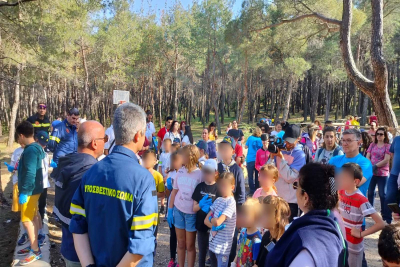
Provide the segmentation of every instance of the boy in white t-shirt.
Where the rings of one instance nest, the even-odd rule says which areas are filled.
[[[171,147],[172,143],[171,139],[164,139],[163,144],[163,152],[160,154],[158,166],[158,170],[162,175],[165,183],[167,178],[170,165]],[[161,198],[161,203],[160,214],[165,214],[165,209],[164,205],[165,201],[165,198]]]

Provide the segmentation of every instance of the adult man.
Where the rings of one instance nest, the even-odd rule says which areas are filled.
[[[72,217],[69,228],[73,235],[75,248],[82,266],[152,266],[155,243],[154,234],[158,219],[157,198],[154,179],[150,173],[139,164],[136,154],[142,147],[145,139],[146,115],[140,107],[131,103],[125,103],[116,109],[113,122],[116,144],[111,154],[88,170],[83,177],[80,185],[73,197],[70,210]]]
[[[238,140],[239,144],[241,145],[244,141],[244,136],[243,131],[238,128],[238,124],[236,120],[232,122],[232,129],[228,131],[227,135],[233,137],[232,132],[230,131],[234,130],[238,130],[239,132],[239,136],[240,136]]]
[[[152,121],[153,115],[151,111],[149,110],[147,110],[146,113],[147,116],[146,121],[146,134],[145,134],[151,148],[153,146],[152,141],[153,136],[155,136],[155,127]]]
[[[62,234],[61,253],[65,260],[67,267],[81,266],[74,246],[72,233],[69,230],[69,226],[71,218],[70,207],[72,198],[76,190],[80,185],[82,177],[97,161],[96,159],[102,155],[104,147],[104,142],[106,141],[104,128],[101,124],[95,121],[87,121],[81,125],[78,134],[78,153],[72,153],[60,158],[58,166],[53,176],[55,177],[55,201],[54,212],[58,217],[62,224]]]
[[[37,113],[28,118],[27,121],[33,124],[35,134],[41,131],[45,131],[45,132],[49,133],[51,124],[49,119],[46,115],[47,107],[44,103],[39,103]]]
[[[386,197],[385,201],[386,205],[392,203],[397,203],[398,185],[397,180],[399,176],[400,170],[400,136],[398,136],[394,138],[390,148],[390,152],[393,160],[392,161],[392,166],[387,184],[387,190]],[[388,223],[391,223],[391,217],[390,220],[387,220]]]
[[[53,153],[53,161],[57,163],[59,158],[63,156],[68,154],[77,152],[77,145],[78,147],[76,126],[78,122],[79,118],[79,111],[77,108],[73,108],[68,111],[67,118],[61,123],[55,126],[51,134],[49,142],[48,147]]]
[[[172,117],[167,115],[165,123],[165,127],[161,128],[157,134],[158,144],[157,150],[160,151],[161,146],[164,139],[165,134],[167,133],[170,128],[173,121]]]
[[[207,150],[206,152],[210,159],[216,159],[217,157],[217,153],[216,142],[214,141],[209,140],[209,133],[207,128],[204,128],[202,134],[202,138],[207,144]]]
[[[298,207],[296,195],[296,190],[293,189],[293,184],[298,178],[299,172],[302,167],[306,164],[306,156],[301,145],[299,143],[301,131],[299,126],[295,125],[289,125],[286,129],[283,139],[285,141],[286,149],[281,151],[280,148],[276,154],[271,154],[272,157],[275,157],[275,162],[277,167],[279,171],[279,178],[275,185],[278,191],[278,195],[287,201],[291,210],[291,214],[290,221],[292,221],[294,217],[298,217]]]

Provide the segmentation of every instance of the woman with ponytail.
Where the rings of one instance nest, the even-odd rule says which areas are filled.
[[[338,200],[338,194],[335,183],[334,167],[329,165],[323,165],[319,163],[309,163],[300,169],[298,182],[293,183],[293,187],[296,191],[296,195],[298,204],[303,213],[302,216],[294,220],[267,256],[266,261],[264,266],[280,266],[289,267],[293,266],[326,267],[336,266],[341,267],[348,266],[348,254],[346,242],[337,220],[332,211],[336,208]]]

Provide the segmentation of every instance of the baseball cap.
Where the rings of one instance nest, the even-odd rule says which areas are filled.
[[[48,133],[44,131],[41,131],[36,134],[36,138],[41,145],[43,146],[47,146],[47,145],[49,141],[49,137]]]
[[[290,125],[286,128],[285,133],[283,136],[283,140],[293,144],[300,136],[301,130],[300,132],[300,127],[296,125],[292,124],[293,125]]]
[[[199,149],[204,149],[202,150],[207,151],[208,147],[207,143],[203,140],[199,140],[196,145]]]
[[[266,134],[262,134],[261,137],[262,142],[263,141],[267,141],[268,139],[268,135]]]
[[[240,133],[238,129],[233,129],[229,130],[229,132],[230,136],[234,138],[238,138],[240,137]]]
[[[219,143],[221,144],[225,144],[223,143],[230,144],[233,149],[235,149],[236,144],[235,140],[231,137],[229,136],[225,136],[221,142]]]
[[[212,159],[209,159],[205,161],[202,167],[202,169],[204,169],[215,172],[216,170],[217,172],[218,168],[216,160]]]

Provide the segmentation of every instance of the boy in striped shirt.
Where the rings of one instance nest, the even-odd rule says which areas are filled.
[[[340,173],[338,175],[339,189],[339,209],[344,222],[346,233],[346,239],[348,243],[348,248],[349,256],[348,258],[349,266],[354,267],[361,267],[362,265],[364,245],[363,244],[363,237],[370,235],[382,229],[385,225],[380,215],[375,210],[364,195],[359,191],[358,186],[365,178],[363,178],[363,174],[360,166],[355,163],[347,163],[342,166]],[[375,224],[364,231],[361,230],[364,217],[366,217],[369,216],[374,220]]]

